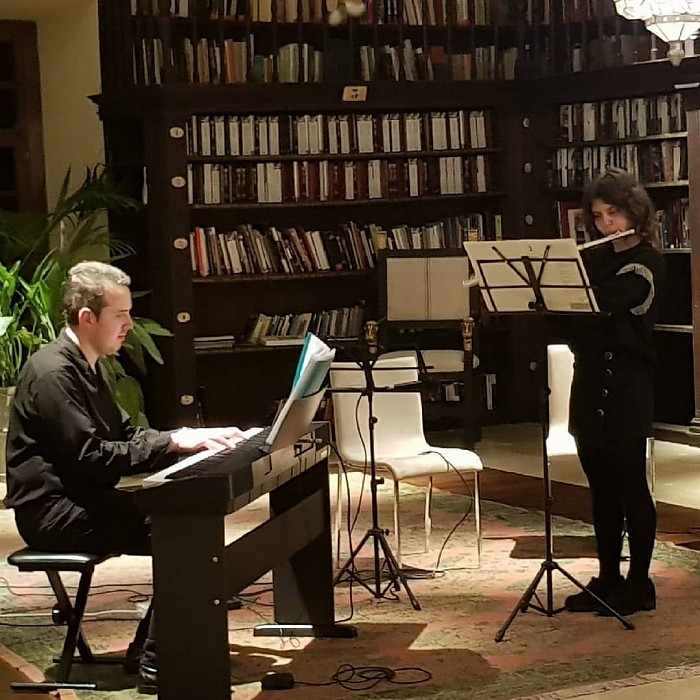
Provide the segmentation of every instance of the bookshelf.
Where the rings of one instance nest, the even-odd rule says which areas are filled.
[[[46,207],[40,89],[36,26],[31,22],[0,20],[0,209],[15,211],[25,210],[44,211]]]
[[[560,106],[607,102],[664,99],[697,73],[697,59],[688,57],[678,69],[661,60],[666,48],[640,25],[615,15],[611,0],[523,0],[516,2],[473,0],[406,0],[397,4],[370,2],[366,16],[335,28],[325,20],[334,3],[268,0],[103,0],[99,1],[103,92],[96,100],[104,124],[110,168],[149,202],[144,214],[118,224],[140,251],[131,272],[140,285],[153,287],[147,311],[176,333],[165,349],[166,366],[152,373],[148,408],[159,426],[194,422],[200,398],[210,422],[261,422],[275,399],[286,394],[296,346],[250,342],[267,334],[250,332],[261,322],[283,337],[315,322],[351,327],[350,310],[361,307],[366,319],[377,315],[376,250],[400,227],[422,231],[472,212],[500,222],[503,237],[547,237],[556,231],[556,202],[577,199],[579,182],[555,178],[557,151],[571,151],[634,152],[639,162],[659,148],[670,153],[672,177],[653,182],[652,195],[671,220],[685,208],[693,222],[693,186],[676,154],[694,149],[690,125],[681,126],[677,100],[670,103],[678,122],[665,133],[572,135],[563,142]],[[527,341],[517,320],[481,319],[489,332],[479,334],[486,369],[498,366],[499,421],[532,419],[536,410],[529,379]],[[692,375],[695,328],[690,319],[697,262],[685,246],[667,253],[677,302],[670,305],[658,333],[662,355],[684,352],[678,371]],[[484,139],[472,139],[472,115],[484,114]],[[668,420],[687,424],[694,416],[691,401]]]
[[[622,167],[634,173],[645,186],[656,206],[666,269],[666,279],[655,337],[658,361],[655,417],[660,430],[672,432],[677,425],[682,431],[692,424],[696,414],[693,310],[691,202],[694,194],[690,185],[689,174],[692,137],[687,124],[687,100],[676,85],[685,81],[682,72],[674,73],[666,65],[652,64],[648,66],[634,66],[616,74],[610,71],[601,72],[596,86],[579,81],[562,94],[563,99],[552,102],[539,113],[540,173],[539,187],[550,210],[542,212],[547,225],[581,239],[582,231],[576,231],[576,211],[584,181],[610,166]],[[692,62],[680,68],[685,71],[694,70]]]
[[[377,317],[376,250],[396,227],[408,227],[425,237],[425,244],[444,246],[454,220],[465,211],[482,212],[490,222],[503,209],[502,173],[508,160],[500,136],[509,119],[501,120],[499,112],[514,94],[513,84],[486,82],[469,93],[445,91],[438,81],[385,81],[344,86],[334,83],[338,71],[327,73],[325,82],[302,80],[292,83],[281,74],[284,37],[307,38],[332,54],[339,41],[361,44],[355,29],[367,39],[374,29],[355,25],[334,31],[311,21],[294,24],[212,17],[210,12],[165,16],[164,2],[156,5],[159,17],[143,11],[144,5],[102,3],[100,9],[105,90],[97,100],[104,125],[111,170],[149,203],[140,219],[117,222],[140,250],[131,272],[136,282],[153,288],[147,311],[175,332],[165,349],[165,366],[150,373],[149,409],[157,425],[192,423],[203,409],[207,422],[247,424],[267,421],[275,400],[286,396],[298,352],[297,338],[307,329],[338,339],[359,337],[363,320]],[[261,70],[269,84],[255,82],[255,50],[280,58]],[[244,53],[245,80],[224,63]],[[138,49],[128,71],[122,64],[134,46]],[[402,26],[385,28],[403,42]]]

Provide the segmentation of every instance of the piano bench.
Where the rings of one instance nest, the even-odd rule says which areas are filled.
[[[73,661],[87,664],[96,663],[123,663],[125,659],[114,657],[99,657],[93,654],[81,629],[81,625],[86,606],[95,567],[106,560],[118,555],[100,555],[76,552],[70,553],[59,553],[39,551],[28,548],[24,548],[7,556],[7,562],[23,572],[45,571],[57,600],[52,612],[52,617],[55,624],[65,624],[67,628],[61,656],[54,660],[59,664],[55,681],[35,682],[17,682],[11,683],[12,690],[27,692],[41,692],[65,689],[97,689],[96,683],[70,683],[69,677]],[[61,578],[61,572],[77,572],[81,573],[74,602],[71,601]],[[74,657],[77,648],[79,656]]]

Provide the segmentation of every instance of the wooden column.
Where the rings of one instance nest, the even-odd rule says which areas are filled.
[[[687,121],[687,145],[689,192],[689,222],[691,245],[691,272],[692,306],[694,377],[694,416],[691,421],[690,432],[700,433],[700,256],[700,82],[676,86],[682,91]]]

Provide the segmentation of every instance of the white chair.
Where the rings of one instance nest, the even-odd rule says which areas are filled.
[[[568,428],[569,416],[569,402],[574,369],[574,357],[569,347],[563,344],[547,346],[549,398],[549,431],[546,443],[551,479],[560,481],[575,467],[581,468],[575,441]],[[647,474],[652,494],[654,493],[656,479],[654,453],[654,437],[647,438],[646,456]]]
[[[373,395],[373,414],[377,420],[374,433],[376,466],[380,476],[388,475],[394,481],[394,506],[395,556],[401,564],[400,500],[399,485],[402,480],[428,477],[425,505],[425,546],[427,551],[430,537],[433,476],[453,470],[472,473],[474,482],[474,509],[476,525],[477,553],[480,563],[481,537],[479,475],[483,468],[481,460],[475,453],[465,449],[434,447],[426,441],[423,430],[420,392],[378,392]],[[369,469],[368,399],[358,393],[346,392],[332,394],[336,443],[338,451],[347,467],[357,469]],[[418,381],[417,359],[414,352],[378,358],[372,370],[373,383],[380,388]],[[365,372],[353,363],[334,363],[330,369],[331,388],[364,388],[366,384]],[[339,478],[335,529],[338,559],[342,503],[341,478]]]

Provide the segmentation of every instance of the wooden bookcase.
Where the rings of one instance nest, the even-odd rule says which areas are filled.
[[[36,26],[31,22],[0,20],[0,208],[12,211],[30,210],[45,211],[46,203],[39,73]]]
[[[688,99],[677,86],[685,84],[698,68],[697,58],[690,58],[677,69],[664,62],[629,67],[615,71],[600,71],[590,75],[572,76],[565,83],[554,77],[547,81],[548,93],[540,104],[531,104],[531,118],[537,126],[532,138],[539,146],[535,187],[540,191],[538,219],[545,228],[571,228],[574,213],[567,210],[579,200],[583,182],[592,170],[598,171],[606,163],[634,171],[657,206],[666,270],[660,317],[656,329],[658,365],[656,387],[656,417],[660,430],[689,426],[695,418],[698,393],[694,378],[694,344],[692,265],[693,230],[691,212],[693,199],[699,196],[693,189],[688,174],[694,137],[687,128]],[[584,113],[588,113],[588,124],[584,127]]]
[[[556,200],[577,195],[554,190],[547,178],[551,156],[560,146],[560,105],[667,94],[694,74],[697,61],[689,58],[677,69],[660,60],[665,51],[638,22],[627,22],[614,13],[611,0],[591,0],[581,12],[572,0],[443,0],[404,0],[395,5],[371,0],[366,17],[332,28],[321,3],[300,1],[100,0],[100,21],[103,94],[96,98],[103,120],[110,168],[137,193],[147,192],[148,206],[141,216],[116,223],[140,250],[131,271],[139,285],[152,287],[147,310],[175,333],[165,345],[165,366],[150,375],[157,390],[149,392],[149,411],[158,426],[193,423],[201,401],[210,423],[264,421],[275,399],[286,395],[296,354],[295,348],[244,343],[251,316],[314,312],[363,304],[367,319],[377,314],[377,280],[372,251],[365,251],[364,262],[324,266],[321,259],[295,271],[284,270],[277,234],[291,227],[318,232],[325,247],[330,233],[354,223],[366,236],[358,247],[377,245],[370,224],[385,232],[398,225],[420,227],[474,212],[499,215],[504,238],[545,237],[556,234]],[[491,355],[516,356],[497,385],[512,397],[498,417],[506,422],[532,418],[537,414],[528,369],[530,356],[517,319],[507,323],[491,320]],[[191,233],[215,244],[219,233],[238,231],[270,246],[246,273],[234,272],[234,253],[213,255],[208,273],[199,267],[204,243]],[[486,144],[451,135],[449,115],[489,114],[489,132]],[[674,183],[673,187],[653,189],[661,204],[672,198],[689,198],[692,222],[693,185]],[[320,120],[323,136],[314,148],[300,147],[299,124]],[[684,326],[683,332],[660,328],[659,337],[682,343],[692,338],[686,313],[681,322],[666,318],[667,325]],[[349,123],[351,145],[332,147],[332,121]],[[254,139],[244,153],[242,137],[233,149],[230,129],[242,131],[244,120],[252,120]],[[434,141],[434,115],[446,114],[447,147]],[[420,144],[410,143],[406,125],[416,114],[423,130]],[[202,347],[201,336],[234,336],[229,347]],[[212,136],[208,146],[192,142],[207,122]],[[271,124],[278,124],[280,153],[270,152]],[[691,259],[687,252],[669,254],[669,269]],[[676,292],[690,308],[688,284],[679,280]],[[392,150],[391,123],[399,122],[398,149]],[[380,172],[378,189],[370,195],[371,168]],[[353,182],[351,195],[337,184]],[[668,419],[685,420],[685,411]],[[223,122],[223,140],[215,140]]]

